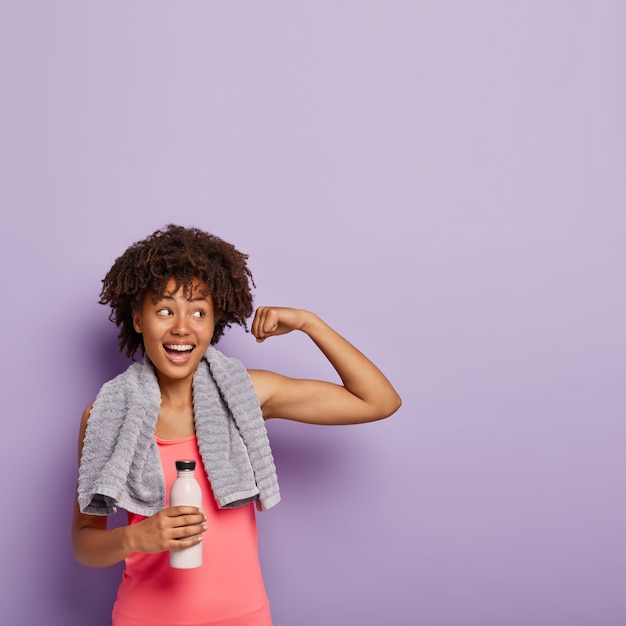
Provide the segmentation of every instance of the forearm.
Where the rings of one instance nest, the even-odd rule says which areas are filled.
[[[202,539],[202,535],[207,529],[204,524],[206,517],[197,507],[180,505],[164,509],[140,522],[107,530],[105,517],[81,514],[76,503],[72,534],[73,548],[75,557],[81,564],[98,568],[108,567],[121,561],[134,552],[140,552],[152,554],[172,550],[180,550],[198,544]]]
[[[308,335],[326,357],[337,372],[343,383],[345,389],[368,405],[372,411],[381,417],[385,417],[396,411],[401,403],[401,399],[393,387],[381,371],[366,356],[316,315],[310,312],[304,312],[305,320],[301,330]]]
[[[96,525],[76,523],[72,530],[72,543],[74,555],[77,561],[83,565],[96,568],[105,568],[120,562],[133,552],[132,543],[132,526],[127,526],[111,529],[106,529],[106,519],[98,520]]]

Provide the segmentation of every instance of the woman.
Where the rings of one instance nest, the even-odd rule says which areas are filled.
[[[197,229],[171,225],[128,248],[104,278],[100,303],[111,305],[111,319],[118,325],[120,348],[132,358],[138,350],[144,358],[101,389],[96,401],[83,412],[79,440],[79,485],[72,532],[75,558],[90,567],[106,567],[124,560],[126,565],[113,612],[113,626],[181,625],[244,626],[271,626],[271,616],[259,566],[254,506],[263,511],[278,502],[280,496],[263,420],[281,418],[316,424],[357,424],[385,418],[400,408],[400,397],[375,365],[312,312],[292,308],[258,307],[250,329],[258,342],[296,330],[307,334],[335,368],[343,383],[294,379],[270,371],[247,370],[212,347],[232,323],[245,325],[252,312],[251,275],[245,255],[221,239]],[[203,493],[203,507],[169,506],[167,495],[175,476],[175,459],[194,459]],[[190,570],[175,570],[168,565],[168,552],[192,546],[203,543],[203,566]],[[119,505],[128,511],[128,525],[107,530],[107,516]]]

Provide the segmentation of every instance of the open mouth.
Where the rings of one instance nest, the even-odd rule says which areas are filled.
[[[191,354],[195,346],[191,344],[167,344],[163,347],[170,358],[177,360],[185,359],[187,357]]]

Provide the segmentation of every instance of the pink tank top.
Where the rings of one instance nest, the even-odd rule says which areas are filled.
[[[203,566],[197,569],[179,570],[169,567],[169,552],[156,554],[134,553],[127,558],[113,611],[113,626],[272,626],[271,617],[258,556],[258,544],[254,505],[250,504],[236,509],[218,509],[202,464],[195,435],[178,440],[164,441],[156,438],[165,477],[167,495],[176,476],[175,463],[177,459],[196,459],[196,477],[203,491],[203,509],[207,519],[203,542]],[[146,518],[128,513],[129,524],[137,523]],[[165,502],[169,507],[169,494]]]

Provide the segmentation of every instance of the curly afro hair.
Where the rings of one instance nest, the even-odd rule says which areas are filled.
[[[142,336],[133,327],[133,313],[141,309],[146,294],[150,292],[155,302],[163,297],[168,280],[173,277],[176,281],[176,290],[182,288],[187,297],[191,292],[194,279],[202,281],[206,286],[206,295],[212,295],[216,323],[211,343],[216,344],[226,328],[235,323],[247,328],[246,319],[253,313],[253,300],[251,290],[255,285],[247,263],[248,255],[241,253],[231,244],[202,230],[170,224],[141,241],[132,244],[115,262],[103,280],[99,303],[112,306],[109,318],[120,328],[118,336],[120,350],[132,359],[138,349],[144,351]]]

